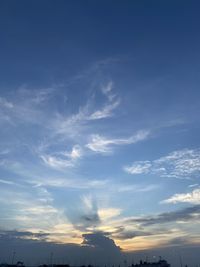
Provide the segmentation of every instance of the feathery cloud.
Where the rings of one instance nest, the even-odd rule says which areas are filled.
[[[72,152],[61,152],[55,153],[52,155],[47,155],[45,154],[40,156],[44,163],[50,167],[57,169],[63,169],[69,167],[73,167],[78,159],[82,156],[82,150],[80,146],[78,145],[74,145],[71,151]]]
[[[147,139],[150,134],[150,131],[144,130],[140,130],[142,131],[139,131],[134,135],[128,138],[121,138],[111,139],[101,136],[97,134],[91,136],[91,140],[90,141],[86,146],[87,147],[91,150],[95,152],[104,154],[112,152],[112,150],[113,146],[118,145],[124,145],[133,144],[144,140]]]
[[[102,106],[96,105],[98,104],[94,96],[90,96],[85,104],[79,107],[78,112],[71,114],[68,116],[57,113],[54,119],[51,124],[51,128],[55,131],[55,133],[73,137],[79,135],[82,130],[92,123],[92,121],[109,118],[113,116],[113,111],[118,107],[120,103],[120,99],[117,95],[113,93],[113,83],[114,82],[110,81],[101,88],[101,93],[106,96],[103,102]],[[93,107],[95,103],[95,108]]]
[[[101,109],[93,112],[92,114],[88,115],[88,120],[95,120],[111,117],[113,115],[112,112],[115,109],[119,106],[120,102],[120,100],[119,99],[114,102],[110,104],[107,104]]]

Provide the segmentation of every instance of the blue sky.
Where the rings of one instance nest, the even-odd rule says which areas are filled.
[[[30,240],[87,246],[99,246],[98,240],[108,242],[110,247],[119,246],[125,251],[136,251],[173,246],[198,246],[199,242],[200,191],[199,180],[200,167],[199,126],[199,106],[200,102],[199,79],[199,5],[198,1],[88,1],[42,1],[0,1],[0,31],[1,35],[0,52],[0,186],[1,236],[6,237],[11,235],[13,239]]]

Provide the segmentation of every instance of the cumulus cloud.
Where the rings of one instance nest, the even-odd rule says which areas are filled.
[[[101,136],[97,134],[91,136],[90,141],[86,146],[87,147],[91,150],[95,152],[105,154],[103,153],[108,153],[112,152],[112,150],[113,146],[120,145],[124,145],[133,144],[144,140],[147,139],[150,134],[150,132],[146,130],[140,130],[142,131],[138,131],[135,135],[133,135],[127,138],[115,138],[111,139]]]
[[[193,191],[188,193],[184,193],[176,194],[169,198],[161,202],[164,203],[174,203],[172,204],[181,203],[185,203],[196,204],[200,204],[200,189],[198,188],[199,189],[194,189]]]
[[[135,175],[133,174],[147,174],[147,173],[160,175],[162,177],[168,177],[184,179],[189,179],[192,177],[190,176],[195,176],[199,174],[200,168],[200,150],[198,149],[184,149],[182,150],[175,151],[165,156],[160,158],[152,161],[139,161],[135,162],[131,165],[127,166],[124,167],[124,170],[128,173]]]

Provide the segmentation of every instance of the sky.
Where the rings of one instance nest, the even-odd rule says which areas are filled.
[[[132,1],[50,0],[22,1],[0,0],[0,214],[0,262],[23,260],[28,264],[49,263],[52,256],[54,262],[68,262],[72,264],[104,264],[123,263],[125,258],[130,263],[142,257],[153,261],[160,255],[166,257],[174,266],[180,264],[180,256],[184,264],[195,267],[200,261],[199,253],[200,243],[200,141],[200,108],[199,72],[200,68],[199,1],[171,0]]]

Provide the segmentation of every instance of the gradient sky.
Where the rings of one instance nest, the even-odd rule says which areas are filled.
[[[59,243],[61,248],[69,246],[78,249],[103,248],[117,255],[120,251],[129,252],[175,247],[191,248],[191,246],[198,247],[200,242],[200,185],[199,181],[200,169],[200,105],[199,72],[200,68],[199,1],[156,1],[68,1],[36,0],[22,1],[0,0],[0,197],[0,248],[8,246],[0,258],[6,261],[13,250],[20,248],[15,241],[25,246],[30,242],[39,248],[43,244]]]

